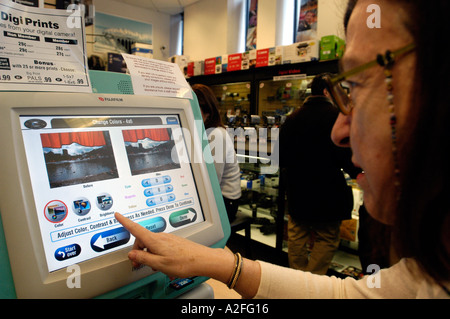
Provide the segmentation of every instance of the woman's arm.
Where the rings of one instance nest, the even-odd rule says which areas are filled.
[[[322,276],[262,262],[257,262],[245,259],[240,277],[234,289],[245,298],[254,298],[257,293],[260,298],[364,298],[417,298],[419,287],[424,287],[425,280],[414,261],[403,259],[391,268],[380,270],[376,278],[381,286],[372,286],[371,276],[358,280],[352,278],[340,279],[334,277]],[[137,238],[128,256],[135,266],[142,264],[146,265],[171,277],[187,278],[193,276],[203,276],[213,278],[227,284],[232,276],[236,264],[234,254],[227,250],[207,247],[174,235],[165,233],[153,233],[136,223],[116,213],[117,220]],[[437,285],[433,286],[441,293],[444,291]],[[420,293],[433,293],[428,288]],[[262,275],[264,271],[264,279],[262,283]]]
[[[163,233],[154,233],[148,230],[136,223],[121,215],[116,212],[115,217],[136,239],[132,249],[128,256],[135,266],[142,264],[146,265],[171,277],[187,278],[193,276],[203,276],[213,278],[227,284],[231,277],[235,266],[235,259],[234,254],[226,250],[210,248],[171,234]],[[245,298],[251,298],[255,296],[259,287],[261,276],[261,272],[259,263],[244,258],[241,274],[234,289]]]

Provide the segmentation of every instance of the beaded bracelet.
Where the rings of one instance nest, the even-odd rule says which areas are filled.
[[[228,282],[227,287],[230,289],[234,289],[235,286],[240,276],[242,270],[243,260],[242,255],[241,257],[240,253],[236,253],[235,256],[235,264],[236,264],[231,277],[229,281]]]

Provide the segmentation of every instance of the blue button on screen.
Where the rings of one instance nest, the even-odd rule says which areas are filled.
[[[152,219],[141,222],[139,224],[149,230],[155,233],[162,232],[166,229],[166,226],[167,224],[164,218],[160,217],[155,217],[157,218],[152,218]]]
[[[166,120],[167,124],[173,125],[174,124],[178,124],[178,119],[175,117],[168,117]]]
[[[78,256],[81,252],[81,247],[77,244],[74,244],[59,248],[56,250],[54,255],[57,260],[61,261]]]

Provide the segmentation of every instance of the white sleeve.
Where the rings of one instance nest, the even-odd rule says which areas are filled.
[[[259,289],[255,298],[294,299],[300,299],[304,298],[313,299],[320,298],[325,299],[352,298],[350,299],[373,298],[416,298],[419,294],[419,287],[423,286],[424,280],[420,274],[412,275],[411,269],[414,268],[415,263],[407,263],[403,258],[400,262],[389,268],[380,270],[377,274],[366,276],[359,280],[351,278],[341,279],[331,276],[323,276],[279,266],[259,261],[261,268],[261,280]],[[374,282],[376,280],[380,281],[378,283]],[[408,266],[412,264],[413,268]]]

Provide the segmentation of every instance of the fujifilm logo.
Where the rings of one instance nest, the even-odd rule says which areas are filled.
[[[98,99],[103,102],[123,102],[123,98],[117,98],[103,97],[99,97]]]

